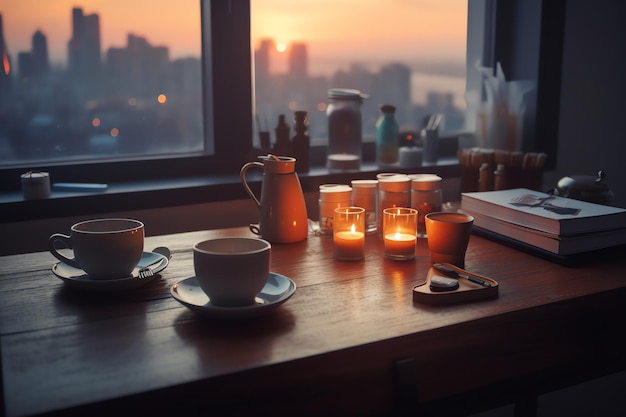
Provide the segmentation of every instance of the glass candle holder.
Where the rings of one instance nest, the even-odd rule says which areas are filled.
[[[417,239],[417,231],[418,211],[412,208],[398,207],[388,208],[383,210],[383,234],[385,250],[385,256],[391,259],[398,260],[407,260],[414,259],[415,255]]]
[[[338,260],[354,261],[364,259],[365,225],[365,209],[360,207],[343,207],[335,209],[334,213],[333,230],[334,256]]]

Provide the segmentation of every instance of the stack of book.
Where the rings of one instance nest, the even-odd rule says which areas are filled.
[[[558,256],[568,256],[626,244],[626,209],[591,203],[552,195],[524,188],[518,188],[496,191],[462,193],[461,209],[474,217],[474,227],[477,231],[496,238],[501,238],[510,243],[519,243],[521,247],[534,248]]]

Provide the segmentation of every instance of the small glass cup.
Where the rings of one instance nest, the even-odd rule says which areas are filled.
[[[416,245],[417,241],[417,230],[418,212],[416,209],[403,207],[396,207],[392,208],[387,208],[383,210],[383,234],[385,250],[385,256],[391,259],[398,260],[410,260],[415,258]]]
[[[343,207],[335,209],[334,214],[333,229],[334,257],[339,260],[354,261],[364,259],[365,223],[365,209],[360,207]]]

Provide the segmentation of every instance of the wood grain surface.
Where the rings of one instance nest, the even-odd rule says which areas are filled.
[[[4,407],[7,417],[61,412],[65,414],[106,413],[121,409],[167,410],[216,415],[271,412],[276,415],[381,415],[397,409],[399,400],[416,407],[455,395],[562,366],[623,365],[622,319],[626,316],[626,261],[623,256],[610,256],[571,269],[473,235],[466,256],[466,269],[496,279],[500,285],[498,298],[444,306],[421,305],[412,300],[412,288],[425,280],[430,265],[427,240],[419,238],[415,261],[386,260],[382,240],[375,234],[366,237],[366,256],[363,261],[347,262],[333,259],[332,237],[311,236],[302,243],[272,246],[272,271],[289,276],[298,286],[291,299],[267,316],[239,321],[201,319],[170,296],[169,290],[177,281],[194,275],[192,245],[201,240],[221,236],[253,236],[246,227],[147,237],[145,249],[167,245],[173,254],[169,265],[156,279],[140,289],[125,293],[91,294],[68,288],[50,270],[56,259],[46,252],[0,257],[0,320]]]

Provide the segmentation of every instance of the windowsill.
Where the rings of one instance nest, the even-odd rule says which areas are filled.
[[[203,177],[118,183],[108,184],[106,191],[93,193],[61,191],[53,190],[50,197],[42,200],[25,200],[20,192],[0,192],[1,223],[91,214],[90,215],[119,211],[138,210],[171,207],[243,199],[249,198],[243,187],[238,173],[230,175],[218,175]],[[372,179],[380,172],[429,173],[436,173],[444,178],[458,178],[462,174],[457,157],[441,158],[437,164],[426,164],[413,168],[379,168],[375,163],[363,163],[360,171],[330,172],[324,167],[313,167],[307,174],[298,174],[304,193],[318,191],[319,185],[326,183],[342,183],[349,184],[352,179]],[[261,177],[260,173],[250,175],[249,182],[252,188],[260,187]]]

